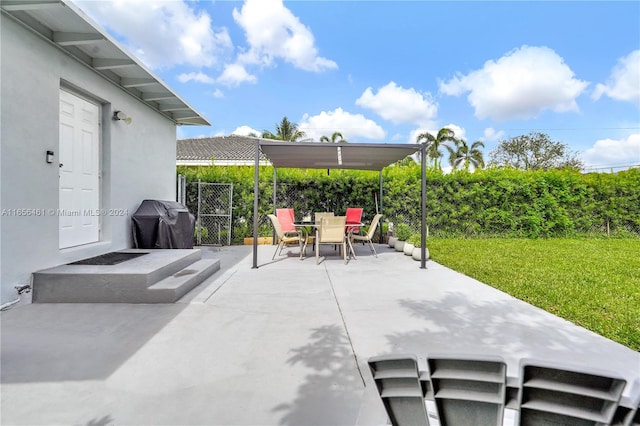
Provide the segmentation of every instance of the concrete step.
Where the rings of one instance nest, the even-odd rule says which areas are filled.
[[[202,259],[192,264],[170,276],[148,287],[146,294],[148,300],[144,303],[172,303],[178,300],[187,293],[220,269],[220,261],[217,259]]]
[[[170,303],[178,299],[164,294],[172,291],[178,298],[219,269],[219,265],[207,265],[200,263],[201,253],[199,249],[148,250],[130,249],[122,252],[145,252],[145,255],[114,265],[77,265],[67,264],[33,273],[33,303]],[[168,278],[172,278],[167,283],[175,280],[183,282],[184,287],[178,287],[174,290],[152,291],[148,288]],[[196,270],[192,274],[191,269]],[[177,279],[184,276],[182,280]]]

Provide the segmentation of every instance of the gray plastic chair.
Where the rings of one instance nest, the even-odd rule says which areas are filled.
[[[617,412],[622,393],[626,384],[626,380],[595,370],[578,369],[559,365],[526,359],[521,361],[520,425],[532,426],[545,425],[611,425]]]
[[[422,386],[416,357],[412,355],[394,355],[388,356],[371,357],[368,361],[369,366],[384,406],[392,425],[423,426],[429,426],[424,397],[424,391]]]
[[[507,400],[506,383],[506,365],[502,358],[496,357],[474,357],[443,355],[430,355],[427,359],[429,370],[428,381],[437,410],[441,426],[475,425],[480,426],[502,426],[505,406]]]
[[[640,393],[639,391],[635,397],[622,397],[613,419],[612,426],[640,426]]]

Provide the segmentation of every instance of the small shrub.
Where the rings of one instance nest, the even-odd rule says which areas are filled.
[[[194,229],[194,238],[197,238],[198,234],[198,230],[200,230],[200,237],[203,239],[207,238],[209,234],[208,228],[197,224],[196,225]]]
[[[411,236],[411,232],[410,228],[407,224],[403,223],[399,223],[396,227],[396,236],[398,240],[405,241]]]
[[[407,242],[412,244],[415,246],[413,247],[420,248],[421,246],[421,234],[419,233],[413,233],[407,240]]]

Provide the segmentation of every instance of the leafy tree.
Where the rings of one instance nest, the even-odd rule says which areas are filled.
[[[306,135],[304,131],[299,130],[298,125],[289,121],[285,115],[280,123],[276,123],[275,127],[276,131],[275,134],[269,131],[264,130],[262,134],[262,138],[280,140],[286,141],[295,142],[302,138]]]
[[[448,146],[445,146],[450,154],[449,159],[449,163],[454,170],[463,165],[464,170],[469,171],[472,165],[474,170],[479,169],[484,167],[484,160],[481,148],[484,148],[484,143],[481,141],[474,141],[470,147],[465,139],[458,139],[456,143],[456,150]]]
[[[320,142],[329,142],[333,143],[342,142],[348,142],[343,136],[341,133],[336,131],[330,136],[332,137],[324,136],[320,137]]]
[[[438,131],[437,136],[434,136],[427,132],[418,135],[416,139],[416,143],[426,142],[426,154],[429,159],[433,160],[434,168],[437,170],[441,170],[440,160],[443,155],[441,149],[447,142],[455,144],[457,140],[454,131],[448,128],[443,128]]]
[[[569,150],[567,145],[556,141],[552,141],[547,134],[536,132],[532,132],[527,135],[523,135],[500,141],[496,148],[491,151],[489,164],[501,167],[512,167],[517,169],[530,170],[535,170],[540,169],[545,170],[557,168],[573,168],[582,169],[583,165],[582,161],[578,159],[577,154]]]

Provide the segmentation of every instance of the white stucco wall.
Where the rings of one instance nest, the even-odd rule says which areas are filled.
[[[16,298],[15,286],[29,284],[31,272],[131,246],[130,218],[143,199],[175,200],[175,159],[176,131],[175,124],[48,43],[2,15],[0,23],[1,78],[0,127],[1,149],[0,160],[1,208],[3,213],[0,223],[0,301],[5,303]],[[62,250],[58,248],[58,217],[54,215],[32,216],[16,216],[14,209],[58,209],[59,93],[61,86],[71,87],[100,104],[102,109],[101,144],[101,209],[127,209],[127,216],[102,216],[101,242]],[[111,120],[113,110],[122,110],[134,119],[130,125]],[[47,149],[56,153],[54,164],[46,164],[45,157]]]

